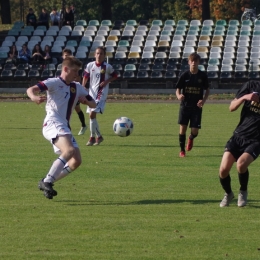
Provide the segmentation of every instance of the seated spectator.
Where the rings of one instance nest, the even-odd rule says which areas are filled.
[[[55,25],[60,26],[60,22],[61,18],[60,20],[61,17],[59,11],[58,13],[56,8],[53,8],[52,12],[50,14],[51,25]]]
[[[29,63],[31,55],[31,53],[27,46],[27,45],[24,44],[18,54],[19,60],[20,62],[25,63]]]
[[[29,8],[29,12],[26,17],[26,25],[33,26],[34,26],[35,29],[37,22],[37,20],[36,15],[34,13],[32,8]]]
[[[49,29],[49,15],[44,7],[43,9],[42,7],[42,11],[39,17],[38,23],[37,24],[39,25],[46,26],[47,29]]]
[[[73,27],[74,19],[74,14],[71,12],[70,7],[67,6],[66,9],[64,16],[64,20],[63,25],[68,25]]]
[[[8,53],[8,60],[7,58],[6,62],[11,62],[15,64],[18,57],[18,52],[16,46],[17,45],[12,45],[10,51]]]
[[[49,45],[46,45],[43,52],[43,57],[46,63],[50,63],[52,58],[51,55],[51,49]]]
[[[62,55],[58,60],[61,64],[62,63],[64,59],[68,56],[72,56],[73,55],[71,50],[66,48],[64,50],[63,48]]]
[[[32,54],[32,55],[31,59],[32,63],[43,63],[44,59],[44,54],[40,45],[38,44],[36,44],[33,49]]]

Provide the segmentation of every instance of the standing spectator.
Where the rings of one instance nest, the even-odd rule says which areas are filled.
[[[56,8],[53,8],[52,12],[50,14],[51,25],[54,26],[52,25],[56,25],[60,27],[60,23],[61,17],[60,13],[58,12]]]
[[[43,63],[44,59],[44,54],[40,45],[38,44],[36,44],[33,49],[32,54],[32,55],[31,59],[32,63]]]
[[[36,15],[34,13],[32,8],[29,8],[29,12],[26,17],[26,25],[29,26],[34,26],[35,29],[37,22],[37,20]]]
[[[10,51],[8,53],[8,60],[7,58],[6,62],[11,62],[15,64],[18,57],[18,52],[16,46],[17,45],[12,45]]]
[[[46,26],[47,30],[49,29],[49,15],[44,7],[43,9],[42,7],[42,11],[39,17],[38,24],[39,25]]]
[[[179,118],[178,123],[180,124],[179,137],[179,141],[181,150],[179,156],[184,158],[186,154],[185,150],[186,134],[188,123],[192,131],[191,132],[188,139],[187,148],[186,146],[187,152],[191,150],[193,146],[193,140],[198,136],[198,132],[201,127],[202,108],[208,97],[209,93],[209,87],[207,75],[205,73],[198,69],[198,67],[200,60],[200,56],[196,53],[191,53],[188,58],[189,62],[190,69],[186,71],[180,76],[178,81],[176,85],[176,93],[177,99],[181,101],[179,113]]]
[[[24,44],[18,54],[19,54],[19,61],[23,63],[29,63],[31,55],[31,53],[27,46],[27,45]]]
[[[72,27],[74,20],[74,15],[71,11],[69,7],[67,6],[65,11],[63,25],[68,25]]]
[[[95,145],[99,145],[104,140],[100,132],[98,123],[96,118],[98,113],[103,114],[109,89],[109,83],[117,79],[117,75],[112,66],[105,62],[106,52],[105,48],[103,47],[98,47],[95,51],[95,61],[88,63],[86,68],[84,74],[82,85],[85,86],[89,78],[90,79],[89,88],[89,93],[91,97],[95,100],[97,105],[95,109],[88,107],[87,113],[89,113],[90,123],[90,138],[86,145],[89,146]]]
[[[73,4],[71,4],[70,9],[73,14],[73,16],[74,18],[72,27],[74,27],[75,23],[75,19],[77,19],[77,15],[75,7]]]

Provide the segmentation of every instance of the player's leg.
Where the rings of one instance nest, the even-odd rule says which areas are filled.
[[[200,128],[201,128],[201,124],[202,110],[201,108],[195,108],[191,113],[190,124],[191,132],[189,136],[186,149],[188,150],[186,151],[190,151],[193,147],[194,140],[197,136]]]
[[[62,136],[58,136],[54,142],[54,144],[60,151],[60,155],[58,159],[54,161],[54,162],[47,175],[44,180],[44,182],[46,182],[53,183],[62,170],[69,160],[73,157],[75,153],[75,149],[71,140],[71,135],[64,135]]]
[[[179,156],[181,157],[185,157],[185,149],[186,135],[187,125],[180,125],[179,136],[180,154],[179,152]]]
[[[57,195],[57,193],[53,188],[53,184],[60,173],[69,160],[74,156],[75,152],[75,148],[73,142],[77,143],[76,142],[75,140],[70,133],[56,137],[53,143],[54,148],[57,154],[58,152],[60,155],[53,163],[48,173],[45,178],[40,181],[38,185],[39,189],[44,191],[44,194],[47,198],[52,199],[52,197]],[[68,132],[70,132],[65,129],[63,130]]]
[[[186,134],[187,128],[189,121],[189,109],[185,108],[184,106],[180,106],[179,113],[178,124],[180,125],[179,134],[179,139],[180,151],[179,156],[181,157],[185,157],[185,152]]]
[[[81,123],[81,128],[78,134],[79,135],[83,135],[87,129],[87,127],[85,121],[85,117],[83,112],[80,107],[80,104],[79,101],[75,107],[75,111],[77,112],[79,119]]]
[[[75,147],[75,152],[72,158],[69,160],[60,173],[56,178],[55,182],[56,182],[61,179],[67,176],[73,171],[77,169],[81,164],[82,161],[80,151],[78,147]]]
[[[97,125],[96,116],[96,112],[92,110],[90,110],[89,113],[89,117],[90,121],[89,125],[90,131],[90,138],[86,145],[89,146],[93,146],[91,145],[95,144],[96,140],[95,138],[96,134],[96,123]]]
[[[243,153],[239,158],[237,161],[237,165],[238,177],[240,185],[240,187],[238,197],[238,201],[237,205],[240,207],[246,206],[247,202],[247,198],[248,192],[247,190],[249,178],[249,174],[248,167],[254,160],[254,158],[248,153]]]
[[[231,187],[231,178],[229,173],[233,165],[236,160],[232,153],[228,151],[225,151],[223,155],[219,170],[219,177],[220,183],[225,192],[224,197],[221,202],[220,205],[220,207],[224,207],[229,206],[229,205],[231,201],[234,197],[234,194]]]
[[[238,196],[238,201],[237,206],[241,207],[245,206],[247,204],[248,188],[249,173],[248,168],[251,163],[259,156],[260,152],[260,143],[258,142],[253,142],[247,143],[249,142],[243,142],[243,145],[246,147],[243,154],[239,157],[237,161],[237,165],[238,177],[240,185],[240,188]]]
[[[106,102],[104,101],[99,101],[95,109],[88,109],[90,120],[90,129],[91,135],[90,139],[87,144],[88,145],[98,145],[104,140],[100,131],[99,126],[97,119],[97,113],[98,113],[102,114],[104,111]],[[97,137],[94,144],[93,141],[95,136]]]

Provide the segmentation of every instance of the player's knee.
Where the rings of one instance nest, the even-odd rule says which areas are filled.
[[[71,159],[75,154],[76,152],[74,147],[70,147],[65,151],[63,156],[67,159],[67,161]]]
[[[229,169],[226,168],[221,166],[219,170],[219,177],[223,179],[224,178],[226,178],[229,174]]]
[[[242,162],[239,162],[238,160],[237,165],[237,169],[238,173],[243,173],[247,171],[248,166],[246,165]]]

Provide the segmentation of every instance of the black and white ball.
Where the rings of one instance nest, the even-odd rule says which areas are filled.
[[[133,131],[133,122],[127,117],[121,117],[116,119],[113,125],[113,130],[115,133],[117,135],[121,137],[126,137],[130,135]]]

